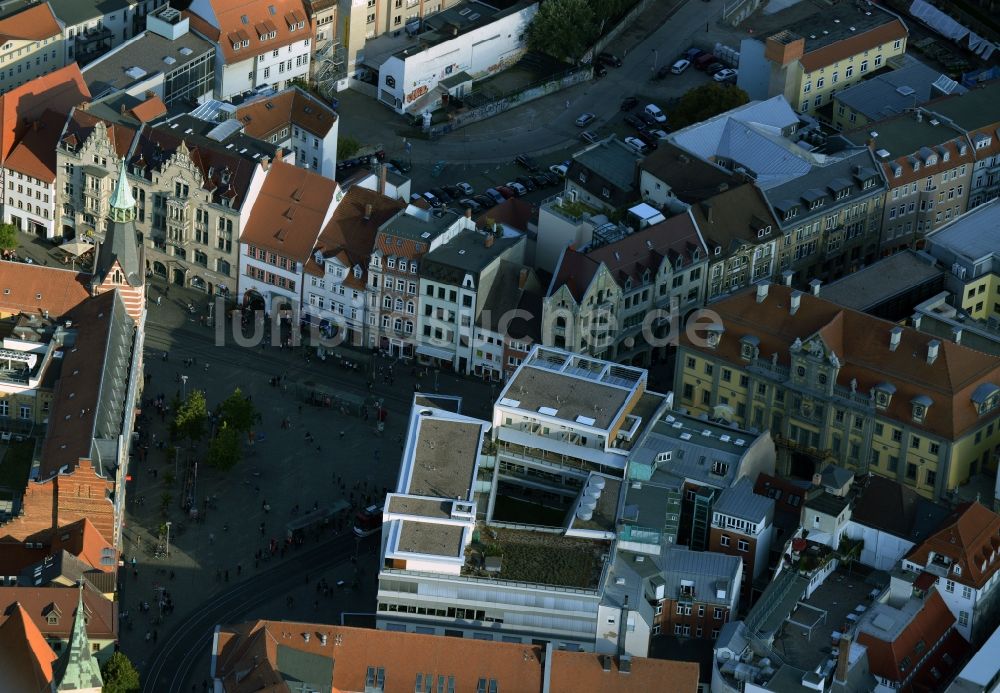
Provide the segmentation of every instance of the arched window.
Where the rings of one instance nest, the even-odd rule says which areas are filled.
[[[403,301],[401,298],[397,298],[395,302],[395,310],[400,311],[402,311],[404,306]]]

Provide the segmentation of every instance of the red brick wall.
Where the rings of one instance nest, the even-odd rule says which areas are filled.
[[[711,640],[713,630],[720,629],[729,619],[729,612],[728,608],[722,608],[720,620],[714,618],[715,605],[696,602],[691,603],[691,615],[677,614],[677,600],[665,599],[662,603],[662,612],[657,618],[656,623],[661,626],[661,634],[666,635],[674,635],[675,625],[690,625],[690,632],[689,637],[697,637],[697,628],[702,627],[702,638]],[[699,606],[704,606],[704,615],[699,617]]]
[[[25,492],[21,515],[0,527],[0,537],[20,541],[43,536],[54,529],[84,518],[89,519],[105,540],[113,545],[114,510],[109,495],[113,488],[113,482],[102,478],[97,475],[90,460],[83,459],[70,474],[60,475],[44,482],[30,482]]]
[[[757,539],[732,530],[710,527],[710,534],[708,551],[739,557],[744,561],[743,581],[740,592],[741,596],[740,605],[749,606],[750,591],[753,583],[754,565],[755,560]],[[745,541],[749,544],[747,552],[739,551],[739,540]],[[722,540],[723,535],[729,536],[729,546],[723,546]]]

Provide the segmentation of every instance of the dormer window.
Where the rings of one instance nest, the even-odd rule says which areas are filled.
[[[976,388],[972,394],[971,399],[977,410],[980,415],[986,414],[996,408],[1000,403],[1000,388],[990,383],[983,383]]]
[[[716,256],[720,256],[722,251],[722,247],[720,246],[715,246],[714,249],[714,255]]]
[[[784,220],[789,220],[797,216],[798,212],[798,207],[792,207],[785,212],[784,216]]]
[[[954,564],[952,568],[952,572],[956,575],[960,576],[962,574],[962,570],[960,565],[956,563],[957,564]]]
[[[863,189],[867,190],[875,186],[875,179],[873,178],[867,178],[863,183]]]
[[[875,391],[875,404],[878,409],[885,409],[890,405],[892,397],[896,389],[891,383],[884,382],[876,386]]]
[[[353,271],[355,278],[361,278],[362,274],[362,270],[360,266],[355,266]]]
[[[927,395],[920,395],[911,400],[912,414],[913,420],[917,423],[922,423],[926,417],[927,412],[933,401]]]
[[[756,336],[748,335],[741,338],[741,358],[745,360],[749,361],[756,357],[759,347],[759,340]]]
[[[656,458],[656,462],[661,463],[668,462],[672,459],[672,454],[669,450],[665,452],[661,452],[657,454]]]

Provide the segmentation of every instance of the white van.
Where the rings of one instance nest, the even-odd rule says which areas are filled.
[[[644,112],[659,123],[663,123],[667,121],[667,116],[659,107],[654,104],[649,104],[645,106]]]

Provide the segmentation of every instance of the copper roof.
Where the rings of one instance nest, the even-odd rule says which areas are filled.
[[[32,122],[32,127],[26,131],[23,137],[10,153],[5,162],[4,167],[50,184],[56,181],[56,148],[67,116],[51,111],[46,111],[40,118]]]
[[[320,232],[323,228],[337,188],[337,182],[316,173],[283,162],[277,161],[272,163],[240,239],[241,243],[253,245],[273,251],[285,257],[304,263],[309,259]]]
[[[54,673],[53,669],[57,657],[32,619],[23,607],[16,603],[8,607],[0,616],[0,668],[3,674],[3,686],[9,690],[30,693],[40,693],[50,691]]]
[[[39,117],[48,109],[61,114],[65,114],[91,97],[77,63],[72,63],[64,67],[30,81],[0,95],[0,158],[6,159],[31,122]]]
[[[23,312],[37,314],[47,310],[53,318],[63,316],[90,296],[88,286],[90,275],[61,269],[15,262],[0,261],[0,313],[14,314]]]
[[[931,552],[948,558],[961,568],[961,573],[950,572],[947,578],[959,583],[981,589],[1000,568],[996,553],[1000,546],[1000,516],[977,502],[969,502],[958,506],[952,515],[942,524],[941,529],[917,546],[906,556],[906,560],[926,566]]]
[[[284,661],[292,662],[326,680],[306,682],[321,689],[339,691],[365,691],[369,667],[382,670],[386,691],[411,691],[418,676],[453,678],[455,691],[475,691],[481,680],[494,681],[497,691],[543,691],[544,648],[540,646],[326,625],[270,621],[260,621],[221,627],[216,638],[217,674],[226,693],[248,693],[267,690],[285,690]],[[553,651],[550,686],[552,693],[591,691],[608,693],[657,690],[681,693],[696,693],[698,682],[698,664],[655,659],[633,658],[629,674],[619,673],[616,663],[605,673],[599,655],[593,653]]]
[[[686,348],[704,351],[743,367],[740,339],[745,335],[758,338],[761,359],[777,354],[778,364],[789,365],[789,349],[798,338],[804,342],[817,334],[842,363],[837,382],[841,387],[856,379],[858,393],[865,393],[884,382],[890,382],[896,389],[885,415],[911,427],[954,440],[983,423],[971,396],[978,386],[989,383],[1000,384],[1000,359],[947,340],[941,341],[911,328],[900,328],[900,344],[894,351],[889,349],[890,333],[898,325],[864,313],[845,308],[808,293],[800,295],[800,307],[793,316],[789,310],[791,287],[771,285],[766,299],[758,304],[753,287],[711,304],[726,329],[717,349],[693,344],[687,335],[681,335],[681,342]],[[932,401],[921,424],[912,420],[912,399],[922,395],[930,397]],[[927,362],[928,346],[931,341],[939,341],[938,356],[932,365]]]
[[[367,284],[367,268],[378,230],[383,224],[405,208],[405,203],[390,198],[368,189],[355,186],[349,189],[335,210],[332,217],[317,239],[315,250],[321,253],[324,258],[336,257],[349,269],[356,265],[361,267],[363,275],[359,278],[349,271],[344,280],[345,285],[363,290]],[[323,274],[322,269],[311,254],[305,270],[313,274]],[[368,212],[368,205],[371,205],[369,219],[364,218]]]
[[[0,19],[0,45],[13,40],[38,41],[46,39],[61,33],[60,26],[48,3],[33,5],[15,14]]]
[[[880,45],[900,39],[906,39],[908,35],[907,29],[900,19],[894,18],[893,20],[864,32],[857,33],[841,40],[824,46],[816,50],[805,53],[800,59],[802,65],[805,72],[810,73],[829,66],[870,49],[875,49]]]
[[[244,132],[253,137],[266,140],[272,135],[285,128],[295,125],[321,138],[325,137],[333,127],[338,117],[335,111],[315,98],[297,88],[292,87],[272,97],[255,100],[238,108],[234,116],[243,126]]]
[[[218,42],[226,65],[254,59],[262,52],[273,50],[310,37],[310,26],[308,21],[303,29],[291,31],[288,23],[292,21],[306,21],[305,12],[301,0],[207,0],[214,14],[217,34],[205,34]],[[277,36],[272,39],[261,40],[257,26],[264,28],[268,23]],[[250,46],[235,50],[232,43],[237,39],[249,41]],[[200,31],[200,26],[194,26],[196,30]]]

